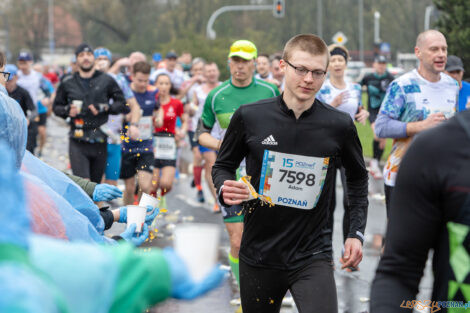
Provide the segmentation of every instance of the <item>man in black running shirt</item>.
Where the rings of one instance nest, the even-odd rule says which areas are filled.
[[[245,213],[244,228],[240,251],[240,287],[243,313],[264,313],[279,312],[284,295],[289,289],[300,312],[337,312],[336,288],[333,274],[331,232],[327,222],[331,212],[331,195],[335,187],[333,179],[336,165],[340,161],[346,170],[350,211],[350,227],[341,261],[344,268],[358,265],[362,259],[362,245],[367,213],[367,186],[368,176],[355,126],[349,115],[316,100],[315,96],[324,81],[329,58],[327,45],[316,35],[305,34],[295,36],[286,43],[280,65],[285,74],[285,86],[283,95],[242,106],[233,115],[213,170],[213,179],[223,205],[235,205],[243,202]],[[235,171],[245,157],[247,175],[251,176],[251,184],[258,193],[249,190],[246,183],[235,181]]]

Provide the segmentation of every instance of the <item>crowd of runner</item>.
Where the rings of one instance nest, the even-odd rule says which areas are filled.
[[[23,224],[25,233],[43,234],[62,239],[109,243],[102,232],[114,223],[126,223],[127,205],[138,204],[143,192],[159,198],[159,208],[150,207],[142,232],[136,234],[134,226],[112,239],[139,246],[147,239],[152,222],[159,211],[166,208],[166,198],[180,172],[186,170],[181,158],[184,148],[191,151],[193,197],[202,203],[207,201],[204,189],[209,191],[214,213],[221,213],[230,240],[229,265],[240,289],[242,311],[246,313],[279,312],[287,290],[291,293],[299,312],[338,312],[332,247],[333,216],[336,205],[336,177],[340,176],[343,188],[343,250],[339,258],[342,270],[359,271],[367,220],[369,176],[384,183],[388,229],[383,242],[383,253],[372,290],[371,312],[395,312],[400,310],[401,300],[414,300],[429,249],[434,248],[435,278],[432,300],[468,301],[468,264],[470,229],[468,142],[470,134],[470,115],[465,111],[470,102],[470,85],[463,81],[464,65],[457,56],[447,56],[447,40],[439,31],[431,30],[418,35],[415,51],[419,67],[395,79],[387,70],[388,59],[380,54],[374,60],[372,73],[353,83],[345,76],[350,56],[345,46],[327,45],[320,37],[308,34],[293,36],[280,54],[261,54],[254,43],[246,40],[234,41],[228,52],[229,80],[220,82],[218,64],[184,52],[179,56],[173,51],[149,56],[137,51],[124,58],[115,58],[106,47],[94,48],[85,43],[78,46],[69,67],[63,71],[33,61],[31,54],[22,51],[14,62],[6,63],[1,54],[2,76],[0,118],[6,125],[0,135],[0,156],[11,168],[0,177],[4,192],[16,194],[18,199],[7,198],[6,209],[20,221],[32,218],[31,226]],[[203,282],[192,281],[174,250],[158,251],[151,255],[137,256],[130,247],[100,248],[84,244],[83,249],[103,257],[92,265],[99,269],[108,258],[117,257],[120,266],[134,262],[135,272],[117,274],[114,278],[121,290],[107,294],[110,312],[136,312],[169,296],[192,299],[216,287],[223,279],[223,271],[215,268]],[[71,175],[66,176],[41,161],[47,139],[47,120],[52,114],[63,119],[70,127],[68,146]],[[71,250],[60,243],[39,238],[28,242],[24,239],[9,244],[10,254],[0,251],[0,259],[21,260],[25,253],[17,248],[34,250],[41,264],[25,263],[28,269],[36,267],[55,278],[59,275],[49,262],[55,248],[65,256]],[[28,192],[50,194],[57,207],[51,211],[51,203],[29,198],[17,213],[8,200],[23,203],[21,187],[7,182],[19,176],[27,182]],[[373,153],[367,168],[355,123],[366,124],[368,120],[374,136],[371,144]],[[161,283],[152,290],[150,282],[126,304],[119,293],[132,290],[132,274],[144,280],[140,269]],[[387,137],[393,139],[393,147],[382,171],[380,165]],[[44,295],[59,307],[71,299],[60,299],[53,292]],[[105,203],[122,196],[122,207],[110,210]],[[53,281],[58,289],[75,281]],[[57,205],[61,200],[67,202],[67,210]],[[57,215],[62,217],[61,228],[56,225]],[[0,238],[8,242],[11,238],[0,234]],[[9,150],[13,150],[14,157],[9,160]],[[361,100],[367,92],[367,104]],[[84,234],[86,225],[92,229]]]

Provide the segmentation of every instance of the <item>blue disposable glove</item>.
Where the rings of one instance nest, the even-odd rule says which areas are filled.
[[[93,201],[99,202],[100,201],[110,201],[116,198],[122,197],[122,192],[115,186],[107,184],[97,184],[95,188],[93,194]]]
[[[150,225],[158,214],[160,210],[159,208],[155,208],[155,209],[150,205],[148,205],[146,206],[147,210],[147,214],[152,211],[153,211],[153,213],[149,215],[146,215],[145,220],[145,222],[149,227]],[[127,207],[120,207],[119,210],[119,223],[127,223]]]
[[[130,225],[128,229],[119,235],[123,238],[123,239],[134,244],[135,246],[139,246],[143,243],[145,242],[149,235],[149,232],[147,224],[144,224],[142,233],[139,234],[135,233],[136,228],[136,224],[134,223]]]
[[[171,283],[171,297],[178,299],[184,299],[189,300],[194,299],[219,286],[226,277],[227,271],[219,268],[217,264],[212,271],[203,279],[200,281],[196,282],[192,279],[184,262],[172,248],[166,248],[162,251],[164,256],[170,269]]]

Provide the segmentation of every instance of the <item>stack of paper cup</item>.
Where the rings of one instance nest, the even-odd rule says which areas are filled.
[[[217,261],[219,240],[220,234],[220,229],[218,225],[214,224],[194,223],[182,224],[176,226],[174,234],[174,247],[176,252],[183,260],[188,268],[189,272],[194,280],[198,281],[204,278],[214,267]]]
[[[131,224],[136,224],[136,233],[138,233],[142,232],[142,227],[145,221],[146,213],[147,208],[145,207],[133,205],[128,205],[127,208],[127,228],[129,228]]]

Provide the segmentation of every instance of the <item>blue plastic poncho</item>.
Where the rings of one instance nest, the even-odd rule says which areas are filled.
[[[42,228],[47,225],[51,225],[49,234],[55,233],[59,238],[67,238],[73,240],[77,238],[76,234],[89,228],[90,222],[97,231],[102,234],[105,226],[97,207],[87,195],[72,181],[61,172],[47,165],[28,152],[25,157],[27,134],[27,122],[23,112],[17,102],[8,96],[5,88],[0,85],[0,131],[0,140],[5,140],[7,145],[14,153],[16,167],[20,168],[23,161],[22,171],[38,178],[38,180],[28,176],[26,180],[27,197],[35,224],[39,220],[35,217],[42,216],[42,225],[33,225],[33,230],[37,230],[38,226]],[[91,230],[85,232],[86,238],[82,235],[79,239],[88,240],[104,241],[97,238],[96,233]],[[73,208],[88,218],[89,222],[78,217],[73,224],[71,223],[77,215]],[[52,193],[46,190],[42,192],[44,186],[48,186]],[[75,227],[65,231],[64,227]],[[78,224],[83,220],[85,224]],[[41,211],[35,210],[42,207]]]
[[[51,287],[50,283],[38,277],[36,272],[27,259],[28,240],[30,233],[30,217],[25,207],[23,182],[17,171],[16,157],[4,141],[0,140],[0,197],[2,204],[0,212],[0,312],[25,312],[52,313],[59,312],[57,305],[56,289]]]
[[[33,175],[21,171],[20,173],[25,182],[27,205],[31,211],[32,219],[32,229],[34,233],[42,234],[58,238],[74,241],[78,241],[104,243],[113,241],[101,235],[85,216],[76,210],[61,196],[40,179]]]
[[[16,163],[12,150],[0,138],[0,197],[2,204],[0,211],[0,312],[24,313],[28,312],[41,313],[90,313],[107,313],[113,301],[115,283],[119,274],[119,265],[110,253],[98,245],[83,243],[71,243],[49,237],[32,234],[31,227],[37,227],[51,218],[51,212],[56,212],[60,221],[56,221],[51,225],[42,225],[46,229],[60,229],[59,225],[66,226],[59,231],[64,231],[67,238],[80,239],[88,241],[103,241],[104,237],[100,236],[85,216],[74,210],[68,202],[57,194],[37,177],[17,170]],[[31,219],[27,199],[25,202],[25,189],[29,197],[36,197],[34,193],[39,192],[46,209],[45,216],[33,216],[32,219],[40,219],[38,223],[30,223]],[[62,210],[58,210],[53,205],[59,205]],[[37,214],[41,214],[42,210],[35,210]],[[28,189],[28,185],[32,186],[36,189]],[[56,287],[60,285],[60,292]]]
[[[15,166],[16,162],[13,154],[8,148],[5,143],[1,140],[0,151],[0,179],[0,193],[0,197],[2,204],[0,211],[0,221],[3,221],[0,231],[0,243],[3,242],[13,243],[24,248],[27,248],[27,233],[25,230],[30,230],[30,217],[25,211],[25,205],[23,188],[23,184]],[[14,224],[9,222],[14,220]]]
[[[23,157],[26,149],[27,133],[27,122],[23,112],[20,106],[13,98],[9,97],[5,87],[0,85],[0,138],[7,142],[6,143],[13,151],[15,155],[15,163],[17,168],[20,168]]]
[[[94,227],[101,233],[104,231],[104,222],[99,213],[99,209],[85,192],[76,184],[64,174],[58,170],[48,165],[34,156],[27,150],[23,160],[21,170],[25,172],[33,175],[39,178],[59,195],[69,202],[72,207],[87,217]]]

